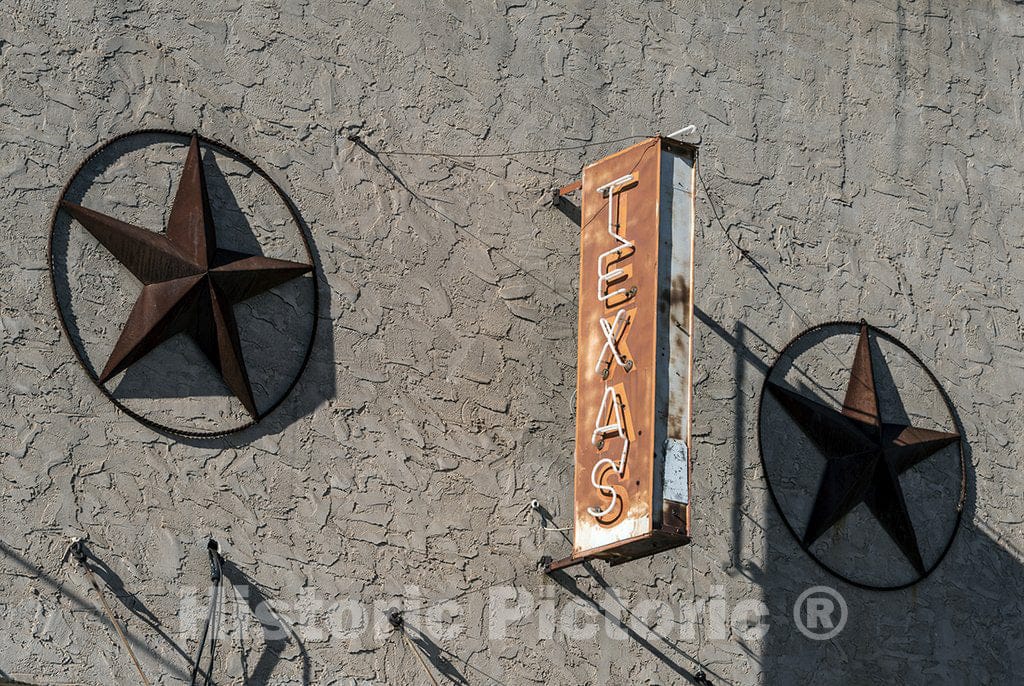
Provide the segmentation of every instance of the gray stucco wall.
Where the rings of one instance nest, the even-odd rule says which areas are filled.
[[[218,669],[225,683],[428,683],[412,651],[382,623],[382,608],[455,600],[457,637],[444,617],[407,615],[434,659],[455,683],[681,683],[699,649],[715,684],[1009,683],[1023,673],[1021,412],[1024,188],[1024,8],[1011,2],[695,3],[351,3],[13,2],[0,13],[0,330],[3,339],[0,418],[0,671],[35,683],[131,683],[136,677],[83,575],[61,557],[71,535],[83,536],[123,586],[123,603],[110,596],[152,681],[181,683],[193,648],[207,593],[206,536],[223,540],[237,584],[287,618],[292,629],[264,635],[245,602],[228,599]],[[180,441],[150,431],[114,409],[77,366],[55,319],[45,258],[49,216],[60,189],[88,151],[117,133],[141,127],[195,128],[256,158],[289,192],[316,243],[324,301],[317,351],[296,393],[257,429],[215,441]],[[539,557],[567,555],[570,544],[527,509],[533,497],[553,514],[552,528],[570,526],[578,231],[540,199],[617,145],[571,148],[586,143],[698,125],[705,192],[699,199],[693,546],[628,565],[575,570],[559,583],[536,572]],[[970,460],[967,511],[948,559],[912,590],[881,594],[845,586],[814,566],[784,530],[768,498],[757,448],[757,400],[766,367],[785,343],[808,324],[864,316],[915,348],[943,381],[964,425]],[[793,627],[792,605],[804,588],[823,583],[839,589],[849,604],[849,625],[832,641],[811,642]],[[388,150],[488,153],[561,147],[563,152],[463,159],[387,155]],[[167,165],[159,193],[134,205],[157,227],[176,172]],[[765,636],[728,616],[740,601],[765,603]],[[491,614],[518,601],[537,610],[499,636]],[[97,301],[127,308],[132,300],[110,280],[96,282]],[[687,615],[693,587],[712,607],[695,626]],[[129,208],[132,193],[99,188],[96,201]],[[346,137],[359,130],[380,161]],[[188,415],[194,406],[171,397],[168,407]],[[594,622],[597,609],[628,626]],[[560,618],[547,637],[544,616]]]

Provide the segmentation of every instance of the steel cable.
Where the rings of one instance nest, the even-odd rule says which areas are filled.
[[[108,604],[91,568],[88,563],[82,540],[74,540],[69,549],[72,557],[82,568],[90,583],[97,594],[103,610],[108,619],[113,626],[121,641],[128,653],[139,675],[144,686],[151,686],[144,673],[140,663],[136,656],[121,627]]]
[[[190,686],[196,686],[203,654],[209,637],[210,649],[208,667],[204,674],[204,684],[211,684],[215,658],[217,634],[219,629],[218,612],[223,575],[222,570],[223,559],[220,553],[219,545],[214,539],[210,539],[207,548],[210,564],[212,588],[207,615],[193,662],[190,680]]]

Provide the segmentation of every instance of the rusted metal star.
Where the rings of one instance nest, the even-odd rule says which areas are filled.
[[[98,381],[104,383],[131,366],[159,345],[178,333],[189,333],[218,372],[226,385],[255,419],[258,414],[242,353],[233,306],[312,270],[312,265],[219,249],[199,148],[199,136],[193,132],[183,172],[163,235],[64,200],[60,204],[144,285]]]
[[[801,543],[806,549],[862,501],[919,574],[926,574],[915,531],[899,480],[900,475],[945,447],[959,441],[960,435],[881,421],[867,326],[862,322],[859,340],[842,410],[839,412],[772,382],[766,384],[771,393],[826,458],[826,464]]]

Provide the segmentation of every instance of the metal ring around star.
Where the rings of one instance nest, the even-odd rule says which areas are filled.
[[[762,385],[759,401],[758,446],[761,464],[770,497],[786,528],[806,554],[821,568],[835,577],[857,588],[880,591],[895,591],[908,588],[928,577],[941,563],[951,548],[961,524],[966,497],[967,483],[966,461],[962,428],[952,402],[943,386],[931,370],[914,351],[892,334],[867,324],[868,330],[876,337],[891,343],[907,354],[926,374],[942,397],[951,420],[956,426],[961,436],[958,442],[960,469],[960,488],[955,517],[949,539],[932,564],[926,568],[924,573],[905,583],[889,586],[875,585],[855,580],[832,568],[812,552],[809,546],[803,546],[801,537],[785,512],[769,477],[768,467],[765,458],[761,419],[768,382],[772,377],[779,363],[798,342],[810,334],[830,328],[861,327],[861,322],[841,320],[822,323],[807,329],[792,338],[780,352],[776,360],[769,369]]]
[[[288,210],[310,264],[315,266],[312,275],[312,320],[308,342],[298,369],[286,388],[270,405],[250,421],[231,428],[213,431],[197,431],[172,427],[152,420],[129,408],[109,391],[89,366],[82,351],[71,336],[66,317],[58,296],[54,260],[54,235],[62,201],[73,183],[91,161],[113,145],[132,137],[148,135],[178,137],[188,140],[193,133],[173,129],[155,128],[144,128],[123,133],[110,139],[87,155],[72,173],[54,204],[51,220],[47,251],[47,257],[52,297],[61,327],[70,344],[78,363],[97,387],[109,401],[127,415],[144,425],[159,432],[187,438],[214,438],[236,433],[252,427],[261,421],[279,407],[295,388],[306,369],[311,358],[318,331],[319,303],[319,287],[311,238],[307,235],[295,205],[277,182],[249,157],[228,145],[196,133],[199,142],[208,147],[221,152],[243,163],[270,185]]]

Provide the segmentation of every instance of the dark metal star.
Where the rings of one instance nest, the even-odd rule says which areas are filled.
[[[925,574],[925,568],[899,479],[900,475],[945,447],[960,440],[959,434],[935,431],[907,425],[883,422],[880,415],[866,324],[862,324],[851,375],[841,413],[772,382],[767,384],[771,393],[827,460],[803,538],[802,545],[808,547],[860,503],[864,503],[918,573]]]
[[[183,331],[193,338],[228,387],[255,419],[258,414],[241,349],[233,306],[312,270],[312,265],[218,249],[197,134],[193,133],[183,172],[170,213],[165,234],[154,232],[64,200],[60,204],[144,285],[99,379],[102,384],[126,369],[169,338]]]

